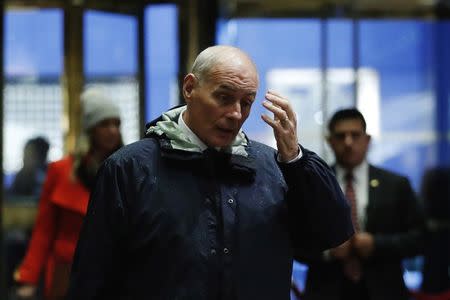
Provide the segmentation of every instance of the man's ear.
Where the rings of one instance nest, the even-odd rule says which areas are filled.
[[[184,77],[183,84],[183,91],[182,89],[184,100],[188,103],[192,99],[193,93],[194,90],[197,83],[197,79],[194,74],[190,73]]]

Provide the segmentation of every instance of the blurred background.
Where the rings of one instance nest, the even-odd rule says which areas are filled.
[[[274,146],[271,129],[260,120],[262,98],[266,89],[274,89],[290,99],[299,117],[299,137],[301,142],[331,163],[333,158],[324,139],[326,122],[335,109],[355,105],[365,114],[372,140],[370,162],[407,176],[418,192],[425,169],[450,164],[450,0],[194,0],[190,1],[110,0],[5,0],[0,8],[0,60],[2,93],[0,93],[1,154],[3,194],[0,200],[1,224],[0,299],[6,299],[12,269],[21,256],[34,220],[39,190],[32,188],[23,193],[11,193],[16,175],[26,164],[25,150],[28,142],[37,137],[47,140],[46,161],[56,160],[73,149],[80,127],[79,94],[85,85],[102,85],[120,106],[122,115],[122,133],[126,144],[142,137],[145,124],[170,107],[180,103],[179,84],[198,52],[212,44],[229,44],[242,48],[254,58],[260,73],[260,85],[258,102],[244,128],[250,137]],[[405,262],[405,279],[411,289],[417,288],[421,280],[421,257]],[[294,279],[302,289],[307,271],[305,265],[295,264]],[[11,240],[16,242],[9,251],[14,257],[4,255]],[[35,182],[38,188],[40,180],[38,173]]]

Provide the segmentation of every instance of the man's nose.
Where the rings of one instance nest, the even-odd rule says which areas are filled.
[[[353,138],[351,134],[345,134],[344,143],[347,145],[351,145],[353,142]]]
[[[240,120],[242,118],[241,107],[240,102],[237,102],[232,105],[231,106],[229,113],[229,117],[235,119]]]

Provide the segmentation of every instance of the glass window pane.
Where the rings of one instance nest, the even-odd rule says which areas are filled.
[[[49,160],[55,160],[61,157],[63,153],[63,126],[62,122],[63,106],[60,79],[63,62],[63,15],[61,10],[56,9],[24,10],[7,10],[5,14],[5,63],[4,112],[4,139],[3,160],[3,168],[5,176],[5,188],[9,187],[14,178],[14,174],[22,167],[22,150],[27,140],[39,135],[44,136],[50,142]]]
[[[360,63],[362,68],[367,70],[379,80],[379,87],[373,86],[372,91],[379,95],[380,103],[374,103],[373,98],[361,97],[358,106],[362,108],[368,119],[368,126],[373,137],[370,157],[372,162],[409,176],[414,186],[418,188],[423,169],[430,165],[434,165],[436,161],[436,154],[435,113],[433,45],[434,41],[431,22],[411,20],[366,20],[360,22]]]
[[[173,4],[158,4],[156,5],[149,5],[145,10],[145,50],[146,94],[146,103],[145,120],[149,121],[157,117],[164,111],[178,104],[179,100],[178,89],[178,59],[179,55],[178,36],[178,13],[177,6]]]
[[[346,68],[353,67],[353,21],[346,19],[330,19],[326,21],[327,25],[327,45],[328,47],[326,52],[327,56],[328,67],[333,68]]]
[[[93,86],[97,85],[102,87],[107,91],[109,95],[120,107],[122,121],[121,130],[125,144],[135,141],[139,138],[144,126],[139,123],[139,88],[137,78],[137,21],[135,17],[117,14],[107,13],[95,11],[89,11],[85,13],[84,26],[84,64],[86,81],[86,85]]]
[[[95,11],[89,11],[85,13],[84,25],[84,34],[85,58],[84,62],[85,74],[88,78],[104,75],[109,76],[113,75],[126,76],[134,76],[137,72],[137,22],[135,17]]]
[[[7,10],[5,14],[5,47],[4,51],[5,59],[5,72],[7,77],[16,76],[47,77],[52,76],[57,78],[61,74],[63,65],[62,46],[63,48],[62,40],[63,36],[62,25],[63,16],[61,10],[53,9],[35,9],[31,10]]]
[[[438,163],[444,165],[450,165],[450,84],[450,39],[448,38],[450,35],[450,21],[447,20],[443,21],[434,22],[435,34],[435,52],[436,84],[437,116],[438,144]]]
[[[327,116],[324,118],[326,122],[336,109],[353,105],[354,101],[354,89],[353,52],[353,22],[350,20],[326,20],[326,43],[327,67],[328,71],[327,76],[327,95],[326,106]]]

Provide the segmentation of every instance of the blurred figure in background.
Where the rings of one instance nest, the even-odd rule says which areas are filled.
[[[30,139],[26,142],[23,151],[23,166],[17,173],[11,186],[6,192],[6,197],[7,201],[15,205],[23,205],[34,209],[37,204],[43,183],[46,175],[47,167],[47,156],[50,145],[46,138],[39,136]],[[21,261],[25,253],[29,239],[31,234],[32,224],[28,226],[9,228],[5,231],[4,237],[5,251],[6,277],[6,286],[8,290],[13,286],[13,271]]]
[[[64,299],[67,288],[72,260],[82,222],[86,212],[90,193],[98,168],[104,160],[123,145],[120,129],[120,112],[118,107],[106,97],[102,90],[91,88],[83,92],[81,96],[81,103],[83,112],[81,122],[83,133],[78,143],[75,153],[50,164],[39,203],[39,211],[27,253],[23,261],[14,274],[14,278],[18,285],[15,294],[20,299],[32,299],[35,295],[40,276],[44,271],[44,298],[53,300]]]
[[[421,253],[423,244],[423,213],[407,178],[369,164],[366,159],[371,137],[366,132],[366,123],[362,114],[355,107],[338,111],[332,116],[328,126],[329,132],[328,142],[335,154],[336,164],[334,168],[339,183],[352,209],[352,218],[356,234],[348,241],[336,248],[326,251],[322,257],[310,258],[304,299],[331,300],[335,299],[350,300],[404,300],[409,299],[409,293],[403,280],[402,260],[407,257],[412,257]]]
[[[422,181],[421,193],[424,204],[427,222],[427,231],[424,256],[423,277],[421,292],[417,295],[417,299],[424,300],[446,300],[450,299],[450,167],[438,167],[437,168],[429,169],[425,174]]]
[[[16,175],[8,193],[15,196],[35,196],[37,200],[41,192],[41,188],[45,178],[47,169],[47,156],[50,145],[44,137],[39,136],[28,140],[24,147],[23,160],[23,166]]]

